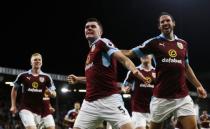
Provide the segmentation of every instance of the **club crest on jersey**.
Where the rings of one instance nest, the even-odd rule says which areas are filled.
[[[183,44],[179,42],[177,42],[177,46],[178,48],[183,49]]]
[[[91,52],[93,52],[95,50],[95,46],[94,44],[91,48]]]
[[[44,77],[39,77],[39,81],[43,83],[45,79]]]

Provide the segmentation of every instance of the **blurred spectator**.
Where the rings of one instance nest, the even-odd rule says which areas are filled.
[[[203,110],[202,115],[200,117],[200,123],[201,129],[210,129],[210,118],[207,112],[207,110]]]

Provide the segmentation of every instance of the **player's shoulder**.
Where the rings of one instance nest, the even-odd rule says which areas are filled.
[[[100,38],[101,41],[105,43],[107,43],[111,42],[111,40],[106,38]]]
[[[51,79],[51,75],[47,73],[43,72],[40,72],[40,75],[44,76],[50,79]]]
[[[157,36],[150,38],[143,42],[142,46],[143,46],[154,43],[159,42],[157,41],[161,40],[160,36]]]
[[[106,45],[110,46],[114,45],[112,41],[110,39],[104,38],[100,38],[100,41]]]
[[[20,73],[19,73],[17,77],[20,77],[28,75],[30,72],[31,71],[25,71]]]
[[[177,41],[184,44],[188,44],[187,41],[184,40],[180,38],[177,38]]]
[[[75,109],[71,109],[68,111],[68,115],[69,114],[76,111]]]

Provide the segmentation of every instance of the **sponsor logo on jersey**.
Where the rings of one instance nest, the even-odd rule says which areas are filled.
[[[42,89],[38,89],[39,85],[38,82],[33,82],[32,85],[33,88],[28,88],[28,91],[31,92],[37,92],[41,93],[42,91]]]
[[[146,84],[142,83],[141,82],[140,87],[150,88],[154,88],[154,85],[150,84]],[[148,76],[144,78],[146,78],[147,81],[148,79],[148,83],[151,83],[152,82],[152,78]]]
[[[149,84],[150,82],[151,84],[152,80],[151,77],[145,77]]]
[[[168,52],[168,56],[169,54],[170,58],[164,58],[163,57],[162,62],[167,63],[177,63],[182,64],[182,60],[179,60],[174,57],[177,57],[177,53],[174,49],[170,49]]]
[[[150,84],[140,84],[140,87],[149,88],[154,88],[154,85]]]
[[[163,57],[162,62],[169,63],[178,63],[182,64],[182,61],[180,60],[175,59],[177,58],[164,58]]]
[[[177,56],[177,52],[173,49],[170,49],[168,52],[169,56],[174,58],[175,57]]]
[[[39,85],[37,82],[33,82],[32,85],[33,88],[37,89]]]
[[[30,92],[37,92],[41,93],[42,91],[42,89],[38,89],[30,88],[27,90]]]
[[[39,77],[39,81],[43,83],[45,80],[45,78],[43,77]]]
[[[178,48],[183,49],[183,44],[179,42],[177,42],[177,46]]]

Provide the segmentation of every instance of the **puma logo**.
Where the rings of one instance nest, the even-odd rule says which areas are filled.
[[[159,43],[160,46],[165,46],[165,44],[163,43]]]

